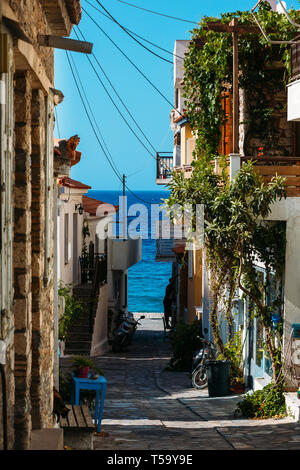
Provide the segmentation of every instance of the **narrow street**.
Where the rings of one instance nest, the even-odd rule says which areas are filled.
[[[293,450],[300,449],[300,425],[287,418],[282,419],[254,420],[235,418],[234,411],[241,396],[233,396],[221,398],[209,398],[207,389],[200,391],[191,388],[189,373],[164,371],[170,356],[169,344],[163,340],[163,324],[160,314],[146,314],[147,318],[142,320],[131,347],[126,353],[114,354],[110,352],[96,359],[96,365],[103,370],[108,383],[101,430],[105,432],[104,436],[95,437],[95,450],[239,450]],[[60,360],[62,370],[69,369],[71,360],[67,357]]]

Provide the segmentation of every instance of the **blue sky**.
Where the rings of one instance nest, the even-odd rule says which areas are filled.
[[[172,151],[173,139],[169,124],[169,114],[172,108],[145,80],[131,65],[83,12],[83,16],[79,26],[87,40],[94,44],[93,51],[113,84],[147,137],[157,151]],[[127,183],[131,190],[149,190],[162,189],[155,184],[155,162],[124,123],[100,84],[85,55],[78,53],[71,53],[75,62],[102,135],[120,173],[128,175]],[[109,165],[97,141],[87,118],[70,71],[65,51],[55,50],[55,87],[61,90],[65,96],[64,100],[57,108],[58,125],[55,126],[55,137],[69,137],[77,133],[81,139],[78,148],[82,153],[81,162],[72,168],[72,178],[82,181],[96,190],[121,190],[121,183]],[[120,23],[138,34],[172,52],[175,39],[189,39],[193,25],[144,12],[114,0],[100,1]],[[171,102],[173,102],[173,66],[155,57],[138,45],[115,24],[93,9],[85,0],[81,0],[83,6],[93,17],[105,31],[126,53]],[[190,0],[186,2],[181,0],[127,0],[131,3],[176,17],[198,22],[203,16],[216,16],[223,12],[252,9],[256,0]],[[101,71],[97,68],[98,72],[114,99],[144,142],[145,140],[134,125],[109,86]],[[146,44],[157,53],[172,61],[172,56]],[[95,0],[88,1],[101,9]],[[73,31],[70,38],[77,39]]]

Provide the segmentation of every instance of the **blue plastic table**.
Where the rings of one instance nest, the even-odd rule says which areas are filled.
[[[80,390],[95,390],[96,392],[95,414],[94,419],[97,426],[97,432],[100,432],[101,421],[103,412],[104,402],[106,391],[107,380],[103,376],[99,376],[97,379],[83,378],[76,377],[74,374],[72,374],[74,383],[71,400],[72,404],[79,405],[80,399]],[[101,391],[101,400],[99,400],[100,396]]]

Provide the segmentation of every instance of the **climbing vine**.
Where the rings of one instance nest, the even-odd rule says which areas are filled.
[[[196,131],[197,139],[197,157],[209,159],[218,154],[221,135],[221,126],[225,120],[225,113],[222,107],[222,92],[232,91],[232,37],[231,33],[207,30],[207,22],[217,21],[228,25],[233,18],[238,18],[239,24],[257,26],[250,12],[238,12],[222,14],[220,19],[204,17],[197,28],[192,31],[192,38],[184,64],[185,69],[184,90],[186,113],[192,129]],[[247,117],[247,133],[256,134],[267,151],[271,150],[274,143],[268,125],[273,114],[276,110],[270,97],[283,89],[290,75],[290,45],[271,45],[267,43],[262,34],[251,33],[249,34],[239,34],[238,40],[239,56],[239,85],[246,95],[246,103],[251,109]],[[289,40],[295,36],[296,30],[288,21],[285,16],[272,11],[268,2],[262,2],[257,14],[260,22],[269,35],[273,39]],[[300,20],[300,13],[292,9],[288,12],[295,21]]]

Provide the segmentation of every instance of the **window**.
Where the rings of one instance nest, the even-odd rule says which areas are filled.
[[[68,264],[69,262],[69,254],[68,250],[69,246],[69,214],[65,214],[64,223],[64,260],[65,264]]]
[[[178,109],[179,103],[179,91],[177,87],[175,90],[175,108]]]

